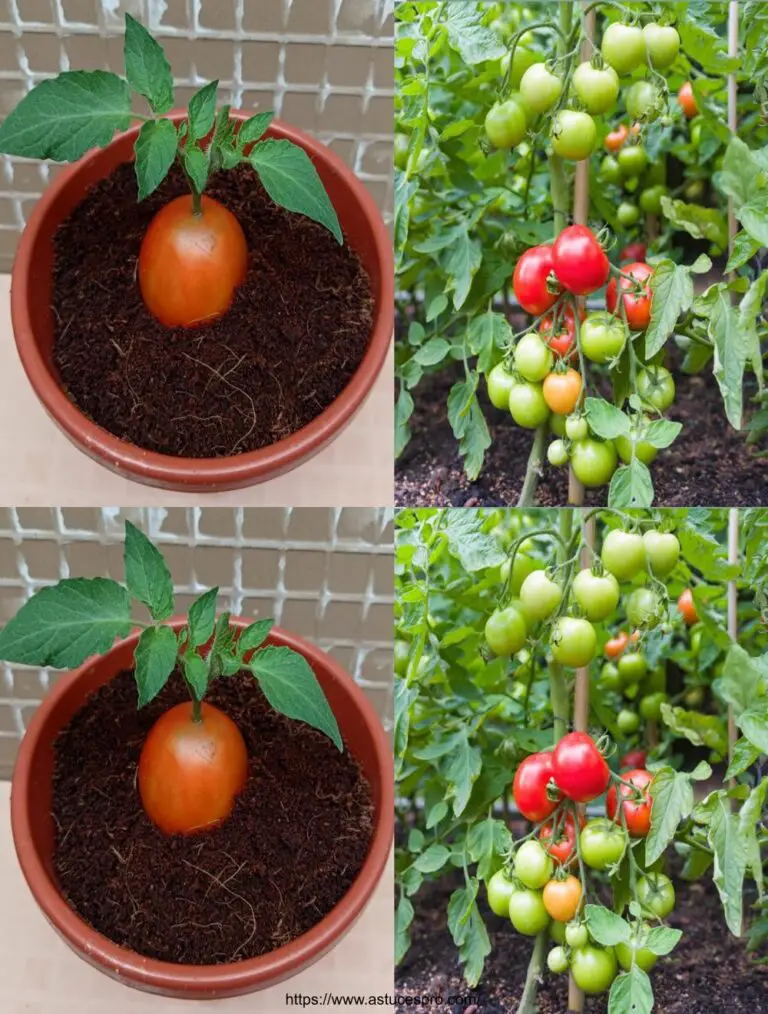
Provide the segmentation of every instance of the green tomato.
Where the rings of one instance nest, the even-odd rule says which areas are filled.
[[[629,700],[633,700],[636,698],[639,691],[639,685],[636,683],[632,683],[624,688],[623,693],[624,697]]]
[[[555,154],[569,161],[580,161],[589,157],[595,148],[597,133],[594,121],[588,113],[568,109],[564,109],[557,113],[553,120],[550,138],[553,150]]]
[[[530,840],[521,845],[515,855],[514,864],[514,871],[516,876],[525,887],[535,890],[543,888],[552,876],[553,872],[553,861],[538,841]]]
[[[628,972],[631,968],[633,963],[647,973],[651,971],[657,962],[658,958],[652,951],[647,948],[639,947],[634,940],[630,944],[620,943],[615,946],[615,950],[619,963],[624,970]]]
[[[583,61],[573,73],[572,82],[575,91],[588,113],[598,115],[607,112],[614,106],[619,94],[619,77],[611,65],[600,68],[595,67],[588,61]]]
[[[662,919],[669,915],[675,906],[675,892],[671,880],[664,873],[649,873],[637,882],[637,899],[642,906],[650,911],[655,915]]]
[[[529,382],[518,382],[511,390],[509,400],[509,411],[516,423],[524,428],[535,429],[549,419],[550,410],[544,397],[541,385]]]
[[[633,439],[623,436],[617,436],[614,441],[615,446],[622,461],[629,464],[632,459],[633,445],[634,447],[634,454],[637,459],[647,466],[651,464],[655,459],[659,450],[647,441]]]
[[[619,76],[624,76],[630,73],[642,64],[645,60],[646,48],[641,27],[624,25],[619,22],[614,22],[607,27],[603,35],[601,50],[603,56],[607,63],[616,71]]]
[[[630,193],[634,193],[637,189],[639,185],[640,181],[639,176],[631,176],[633,177],[626,178],[623,182],[623,187],[626,192]]]
[[[658,594],[650,588],[642,587],[633,590],[626,603],[626,611],[629,622],[635,628],[644,627],[650,630],[660,622],[663,606]]]
[[[406,673],[409,654],[409,642],[399,638],[395,640],[394,651],[394,670],[396,674],[402,677]]]
[[[672,572],[677,564],[680,554],[680,542],[673,533],[664,533],[654,530],[644,532],[643,540],[650,571],[656,578],[664,578]]]
[[[606,991],[610,986],[616,976],[617,970],[617,962],[613,949],[605,949],[588,945],[573,951],[571,958],[571,972],[578,987],[587,994],[594,994]]]
[[[631,651],[623,654],[618,661],[617,666],[621,684],[625,686],[636,684],[646,676],[648,669],[647,660],[642,652]]]
[[[640,713],[644,720],[657,722],[661,719],[662,711],[662,704],[667,703],[669,699],[668,694],[661,692],[651,694],[647,695],[641,699],[639,705]]]
[[[547,449],[547,457],[549,464],[555,467],[562,467],[567,463],[569,455],[567,447],[565,443],[562,439],[556,439],[550,443]]]
[[[644,147],[640,144],[632,144],[624,147],[617,153],[617,161],[622,172],[626,177],[636,176],[643,172],[648,164],[648,157]]]
[[[570,948],[577,948],[585,946],[589,943],[589,934],[585,924],[577,920],[573,920],[566,925],[566,942]]]
[[[627,835],[621,826],[606,818],[597,818],[589,821],[580,833],[579,844],[582,857],[588,867],[598,870],[604,870],[618,863],[624,854],[627,843]],[[575,943],[571,946],[581,946]]]
[[[514,891],[509,902],[509,918],[515,928],[524,935],[534,936],[549,926],[550,918],[543,901],[541,892],[528,889]]]
[[[568,958],[564,947],[560,946],[556,946],[550,950],[547,956],[547,965],[550,972],[554,974],[561,974],[567,971],[568,967]]]
[[[644,568],[645,560],[645,548],[641,534],[624,532],[618,529],[614,529],[608,532],[604,540],[601,555],[601,560],[605,568],[616,577],[619,582],[629,581]]]
[[[537,63],[530,66],[523,74],[520,83],[520,93],[525,104],[537,113],[544,113],[551,109],[556,103],[562,93],[562,80],[550,71],[541,63]]]
[[[643,35],[646,47],[646,56],[650,65],[657,70],[665,69],[672,65],[677,57],[680,46],[680,37],[676,29],[672,26],[662,26],[653,22],[644,26]]]
[[[552,920],[549,927],[549,932],[551,939],[560,945],[565,945],[565,932],[566,924],[556,920]]]
[[[615,359],[623,350],[626,338],[626,328],[621,318],[614,316],[606,311],[596,311],[588,314],[581,327],[580,342],[585,356],[593,362],[604,364]]]
[[[660,412],[666,411],[674,401],[675,395],[675,384],[671,373],[665,368],[661,366],[653,366],[646,370],[641,370],[636,379],[637,392],[642,400],[649,403]]]
[[[574,441],[583,439],[587,437],[589,432],[587,420],[583,415],[573,414],[566,418],[565,427],[566,434],[569,440]]]
[[[571,466],[576,477],[585,487],[592,488],[598,487],[608,483],[616,468],[617,460],[617,453],[613,444],[609,442],[603,442],[590,438],[574,442],[571,452]]]
[[[593,622],[598,622],[607,618],[617,607],[620,595],[619,583],[611,573],[595,574],[588,568],[583,568],[575,577],[572,584],[572,590],[575,600],[582,609],[587,619]]]
[[[616,157],[609,155],[605,155],[601,162],[600,175],[605,182],[611,184],[618,184],[622,178],[622,172]]]
[[[566,417],[562,415],[552,414],[549,425],[551,433],[556,436],[562,438],[566,436]]]
[[[622,683],[617,666],[613,663],[609,662],[603,665],[599,682],[602,689],[613,691],[617,691],[621,688]]]
[[[667,172],[666,157],[662,154],[657,160],[649,164],[643,174],[643,187],[649,187],[661,184],[666,184],[667,180]]]
[[[512,64],[510,74],[510,82],[513,88],[519,88],[524,74],[534,64],[543,60],[542,56],[523,45],[517,44],[512,60]],[[502,68],[505,73],[508,65],[509,58],[508,53],[502,62]]]
[[[510,589],[513,596],[518,596],[523,582],[528,575],[534,571],[544,569],[544,563],[531,556],[520,547],[515,555],[512,567],[512,575],[510,585]],[[509,562],[507,559],[501,568],[501,576],[502,582],[506,582],[509,572]]]
[[[619,711],[616,720],[618,729],[625,735],[630,735],[638,730],[640,723],[640,719],[637,713],[628,709],[623,709]]]
[[[524,646],[527,636],[527,625],[522,608],[512,604],[501,610],[494,612],[488,619],[485,626],[485,636],[488,643],[494,653],[499,656],[506,656],[514,654]]]
[[[662,97],[657,87],[650,81],[642,80],[634,83],[629,89],[626,96],[626,106],[629,116],[636,121],[652,122],[658,118],[662,101]]]
[[[688,202],[696,203],[701,200],[705,192],[705,182],[700,179],[696,180],[693,180],[687,184],[684,190],[684,196]]]
[[[512,895],[517,889],[516,884],[507,877],[503,868],[492,875],[486,886],[489,906],[496,916],[509,918],[509,902]]]
[[[498,103],[491,108],[485,119],[485,129],[491,143],[498,149],[504,150],[512,148],[519,144],[524,138],[527,132],[528,124],[526,115],[521,104],[514,100],[508,100],[503,103]]]
[[[517,372],[527,381],[534,382],[542,381],[552,370],[553,362],[553,355],[546,343],[536,333],[530,332],[522,337],[514,348],[514,365]]]
[[[561,586],[547,576],[545,571],[535,571],[525,579],[520,591],[520,600],[524,611],[528,617],[537,620],[544,620],[552,614],[562,601],[563,592]]]
[[[637,223],[640,217],[640,211],[637,205],[627,201],[622,201],[619,205],[616,212],[617,218],[621,226],[625,228],[629,228]]]
[[[410,147],[410,140],[407,134],[400,132],[396,132],[394,142],[394,164],[398,169],[402,170],[406,169]]]
[[[684,702],[687,709],[697,709],[701,707],[705,699],[705,691],[703,687],[697,686],[689,689],[684,696]]]
[[[509,411],[509,399],[511,391],[517,382],[515,376],[507,371],[504,365],[502,361],[490,370],[486,377],[487,388],[490,401],[496,408]]]
[[[552,654],[555,661],[563,665],[574,668],[580,668],[588,665],[595,655],[597,643],[596,633],[591,623],[587,619],[565,616],[558,619],[553,626],[551,637]]]
[[[659,214],[661,211],[661,199],[668,194],[668,188],[661,184],[644,189],[641,193],[639,200],[640,207],[643,212],[647,214]]]

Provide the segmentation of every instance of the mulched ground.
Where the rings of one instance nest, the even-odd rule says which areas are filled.
[[[416,406],[411,422],[412,438],[396,465],[396,506],[516,506],[523,482],[533,436],[513,423],[509,415],[490,406],[482,384],[479,394],[492,437],[481,475],[471,483],[464,473],[457,444],[447,419],[446,403],[449,390],[457,378],[445,371],[425,379],[414,394]],[[759,506],[768,502],[768,458],[760,458],[745,442],[744,436],[731,428],[723,413],[720,392],[712,377],[677,375],[677,398],[668,416],[683,423],[683,430],[671,448],[660,452],[651,469],[655,492],[655,506]],[[542,506],[563,506],[568,504],[568,469],[555,469],[546,464],[536,492],[536,503]],[[607,498],[607,487],[586,492],[585,505],[605,505]]]
[[[710,879],[696,884],[676,884],[678,904],[668,922],[685,933],[671,957],[661,958],[651,975],[656,1002],[654,1014],[766,1014],[768,1010],[768,967],[752,963],[745,953],[744,942],[732,937],[723,922],[720,903]],[[429,993],[444,996],[467,995],[470,991],[462,981],[454,944],[447,928],[445,913],[451,891],[460,884],[440,882],[428,886],[414,899],[416,911],[412,935],[414,943],[396,974],[397,991],[402,994]],[[483,979],[473,992],[476,1002],[469,1006],[438,1004],[428,1008],[438,1014],[512,1014],[520,1001],[532,943],[515,932],[507,921],[493,915],[482,900],[481,905],[493,948],[485,966]],[[567,1010],[567,976],[554,976],[545,971],[538,997],[539,1014],[564,1014]],[[585,1010],[592,1014],[606,1014],[606,997],[588,998]],[[398,1012],[414,1009],[400,1005]]]
[[[141,806],[136,783],[138,757],[149,729],[165,709],[189,698],[181,674],[175,673],[157,699],[137,712],[133,672],[123,672],[89,699],[56,741],[52,811],[56,828],[54,866],[61,888],[72,907],[92,926],[118,944],[150,957],[185,964],[219,964],[261,955],[287,943],[316,925],[346,893],[362,866],[372,835],[373,810],[369,786],[349,750],[340,753],[328,738],[303,723],[290,720],[271,709],[252,677],[245,673],[215,682],[207,698],[238,723],[249,753],[249,777],[229,819],[215,829],[191,836],[165,836],[149,821]]]
[[[349,245],[340,246],[324,227],[274,204],[249,166],[213,176],[206,193],[226,206],[239,219],[248,243],[248,272],[228,312],[218,320],[196,328],[166,329],[147,312],[135,277],[141,241],[152,218],[167,201],[189,191],[178,166],[152,196],[139,203],[133,164],[124,164],[92,190],[56,232],[52,305],[54,317],[54,361],[69,396],[88,417],[111,433],[142,448],[179,457],[221,457],[259,449],[288,436],[312,421],[343,391],[362,360],[371,335],[373,303],[368,275]]]

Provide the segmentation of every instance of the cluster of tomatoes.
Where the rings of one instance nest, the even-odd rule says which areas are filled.
[[[571,972],[577,985],[588,994],[608,990],[620,966],[629,971],[634,962],[648,972],[657,959],[642,943],[647,929],[644,919],[636,922],[631,943],[603,948],[592,939],[582,915],[588,885],[570,870],[578,866],[612,874],[623,860],[630,838],[645,838],[650,828],[652,802],[650,791],[652,775],[643,768],[632,769],[620,777],[612,774],[597,744],[587,733],[573,732],[563,737],[551,752],[540,752],[529,756],[518,766],[513,785],[514,802],[523,817],[537,826],[515,849],[510,861],[490,878],[487,887],[489,905],[495,914],[509,918],[514,927],[524,935],[535,935],[549,928],[555,946],[548,952],[548,968],[554,973]],[[635,897],[647,919],[664,918],[673,909],[675,897],[672,883],[663,873],[649,872],[636,878]],[[576,805],[589,803],[606,794],[606,816],[586,820]]]

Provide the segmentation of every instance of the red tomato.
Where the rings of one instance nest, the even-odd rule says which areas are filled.
[[[678,599],[678,608],[686,624],[690,626],[697,622],[699,618],[695,606],[692,595],[691,588],[686,588]]]
[[[247,243],[243,232],[235,216],[218,202],[206,196],[202,196],[202,213],[196,216],[192,210],[192,195],[185,195],[175,199],[163,207],[151,222],[142,242],[138,263],[138,277],[141,294],[150,313],[166,327],[192,327],[205,323],[223,315],[231,304],[236,289],[244,280],[247,269]]]
[[[623,271],[633,277],[639,284],[645,282],[644,289],[638,294],[632,294],[632,283],[627,279],[623,277],[619,279],[622,290],[627,293],[623,298],[626,311],[626,315],[629,326],[634,330],[643,330],[650,322],[652,297],[649,282],[654,270],[644,262],[635,262],[624,267]],[[606,292],[606,304],[609,311],[613,313],[617,311],[617,285],[615,277],[609,283]]]
[[[620,760],[620,769],[645,769],[647,758],[646,751],[638,749],[627,752]]]
[[[600,243],[590,229],[582,225],[572,225],[563,230],[556,239],[553,248],[553,265],[556,276],[565,288],[577,295],[585,295],[591,293],[604,286],[609,276],[610,266],[608,259]]]
[[[513,795],[516,804],[523,817],[537,824],[550,816],[557,806],[559,800],[551,801],[547,795],[547,786],[552,777],[552,754],[548,752],[542,752],[528,756],[522,761],[515,774],[513,785]]]
[[[623,774],[622,777],[644,793],[641,800],[632,800],[633,791],[628,787],[620,783],[619,787],[622,801],[621,805],[625,813],[627,829],[632,837],[646,837],[650,829],[652,801],[648,787],[653,779],[653,775],[645,769],[635,769]],[[617,785],[612,785],[606,797],[606,811],[609,818],[621,824],[621,816],[617,814]]]
[[[583,732],[571,732],[562,738],[555,747],[552,757],[553,774],[557,785],[567,797],[577,802],[588,802],[602,794],[608,785],[610,772],[605,760],[590,736]]]
[[[561,824],[557,840],[552,843],[553,828],[553,821],[550,821],[540,829],[538,836],[540,842],[556,864],[565,866],[576,854],[576,830],[573,815],[569,812],[566,816],[565,822]],[[585,818],[580,815],[579,820],[580,827],[584,826],[586,822]]]
[[[697,115],[699,111],[690,81],[686,81],[681,87],[678,93],[678,101],[686,117],[690,119]]]
[[[628,243],[620,254],[620,262],[644,262],[647,254],[647,248],[646,244],[639,241]]]
[[[190,834],[221,823],[231,813],[236,796],[246,783],[248,762],[246,746],[240,731],[231,719],[218,709],[205,703],[201,704],[202,718],[199,722],[192,721],[192,702],[184,702],[165,712],[150,730],[141,752],[138,768],[138,786],[143,807],[149,818],[166,834]]]
[[[574,368],[568,368],[565,373],[551,372],[544,380],[542,389],[545,402],[552,412],[563,415],[567,415],[573,412],[578,403],[582,387],[581,375]]]
[[[615,130],[607,134],[604,141],[605,150],[614,153],[621,149],[629,135],[629,128],[624,124],[620,124]]]
[[[622,656],[628,645],[629,641],[629,637],[626,632],[622,631],[616,637],[607,641],[604,647],[604,653],[607,658],[614,660]]]
[[[558,297],[558,293],[549,291],[547,284],[548,277],[553,270],[553,248],[547,244],[527,249],[517,261],[513,277],[513,287],[515,295],[521,307],[529,313],[538,316],[544,313],[554,304]]]
[[[543,318],[539,326],[539,332],[544,338],[556,358],[572,358],[576,356],[575,337],[575,316],[573,303],[567,303],[564,314],[560,317],[560,332],[556,335],[552,334],[554,323],[553,316],[550,314]],[[587,315],[586,308],[579,307],[579,320],[584,321]]]

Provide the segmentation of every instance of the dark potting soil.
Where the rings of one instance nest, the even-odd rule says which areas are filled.
[[[446,402],[451,385],[460,377],[444,371],[425,379],[414,394],[415,409],[411,422],[412,438],[396,465],[395,503],[399,506],[515,506],[521,493],[533,434],[515,425],[508,414],[491,407],[482,384],[477,392],[488,423],[492,441],[480,476],[472,483],[465,475],[456,440],[447,419]],[[768,503],[768,458],[760,458],[745,441],[745,434],[733,430],[724,415],[719,391],[712,376],[687,376],[677,372],[675,378],[678,392],[668,417],[683,423],[683,429],[672,447],[660,452],[651,469],[655,492],[654,506],[761,506]],[[534,499],[539,506],[565,506],[568,502],[568,469],[554,469],[545,462]],[[607,500],[607,487],[585,491],[586,505],[604,505]]]
[[[699,883],[677,883],[677,905],[668,922],[684,934],[671,956],[661,959],[650,974],[655,997],[654,1014],[768,1014],[768,966],[755,964],[746,954],[744,941],[732,937],[723,921],[720,901],[709,877]],[[416,913],[412,930],[412,945],[396,975],[397,993],[407,995],[428,993],[446,998],[470,995],[470,1003],[430,1004],[429,1009],[437,1014],[507,1014],[516,1011],[522,994],[533,941],[516,933],[507,921],[493,915],[482,898],[479,903],[489,933],[492,951],[486,961],[481,983],[471,991],[463,982],[454,944],[446,924],[446,911],[450,896],[460,882],[446,883],[445,879],[427,886],[413,901]],[[537,997],[538,1014],[564,1014],[567,1010],[567,976],[554,976],[545,970]],[[585,1010],[590,1014],[606,1014],[606,996],[587,998]],[[399,1012],[413,1009],[404,1005],[397,1008]]]
[[[54,315],[54,361],[68,395],[87,416],[113,434],[142,448],[180,457],[218,457],[259,449],[288,436],[312,421],[342,392],[362,360],[371,334],[373,304],[369,278],[349,245],[340,246],[324,227],[274,205],[249,166],[213,176],[207,191],[236,215],[246,235],[249,252],[248,273],[228,312],[218,320],[195,329],[167,329],[150,315],[141,298],[135,276],[140,245],[151,219],[167,201],[189,191],[177,166],[157,191],[139,203],[133,164],[126,163],[93,188],[56,233],[52,303]]]
[[[187,699],[183,679],[175,673],[159,697],[138,712],[133,672],[124,672],[90,698],[56,741],[52,812],[56,829],[54,866],[63,894],[82,918],[112,941],[149,957],[185,964],[219,964],[261,955],[289,942],[319,922],[346,893],[362,866],[372,837],[373,811],[369,786],[350,752],[340,753],[325,735],[272,711],[259,688],[245,673],[213,684],[208,699],[235,720],[244,736],[249,754],[249,779],[228,820],[218,827],[194,836],[165,836],[148,820],[141,806],[136,785],[138,757],[149,728],[168,707]]]

